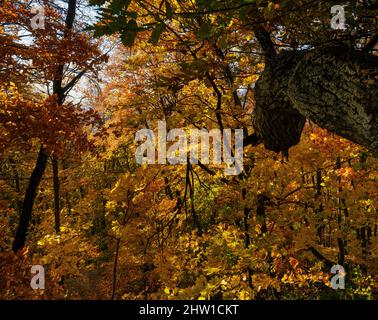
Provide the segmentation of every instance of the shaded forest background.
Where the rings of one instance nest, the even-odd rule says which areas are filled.
[[[378,222],[377,99],[377,6],[371,1],[202,1],[143,0],[129,1],[2,1],[0,7],[0,299],[378,299]],[[221,165],[200,164],[174,165],[138,165],[135,161],[135,133],[142,128],[157,130],[158,121],[166,121],[168,128],[243,129],[245,133],[244,170],[239,176],[225,176]],[[294,89],[301,93],[310,75],[319,80],[314,85],[321,95],[309,98],[316,106],[308,111]],[[46,270],[46,290],[30,289],[30,265],[43,265]],[[330,287],[331,267],[339,263],[346,269],[346,289],[336,291]],[[331,5],[345,5],[346,28],[342,31],[331,28]],[[31,10],[36,4],[45,5],[45,29],[34,29],[30,23],[35,15]],[[329,73],[318,74],[301,60],[307,52],[313,53]],[[356,111],[350,116],[342,94],[350,89]],[[329,52],[347,53],[339,64]],[[286,73],[295,68],[294,78]]]

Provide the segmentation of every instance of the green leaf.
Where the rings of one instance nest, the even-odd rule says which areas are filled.
[[[117,12],[121,10],[123,6],[123,1],[121,0],[114,0],[110,3],[109,8],[112,12]]]
[[[122,42],[126,47],[130,47],[134,44],[137,34],[138,30],[138,26],[136,20],[132,19],[127,24],[126,28],[124,28],[122,33],[121,34],[121,38]]]
[[[210,21],[206,21],[201,25],[199,30],[197,31],[197,35],[202,39],[204,39],[210,36],[211,34],[212,27]]]
[[[169,1],[166,0],[165,2],[166,10],[166,15],[168,19],[172,19],[173,15],[173,12],[171,4],[170,5]]]
[[[97,6],[95,5],[99,6],[104,5],[106,1],[107,0],[90,0],[89,3],[90,5]]]
[[[157,25],[157,26],[153,31],[151,36],[150,41],[153,45],[157,45],[158,42],[162,34],[165,31],[166,27],[164,23]]]
[[[239,17],[241,20],[245,20],[247,16],[247,9],[248,8],[244,7],[240,9],[239,12]]]
[[[90,26],[85,29],[88,31],[94,31],[93,36],[96,38],[106,35],[108,35],[112,34],[112,31],[110,27],[108,26]]]

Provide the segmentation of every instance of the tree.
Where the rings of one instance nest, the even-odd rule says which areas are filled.
[[[147,4],[142,1],[130,1],[122,4],[118,1],[109,1],[107,6],[103,9],[103,20],[106,24],[100,22],[97,26],[97,34],[109,34],[119,31],[126,45],[132,45],[137,33],[152,29],[151,41],[156,44],[163,31],[172,32],[168,22],[179,18],[187,23],[190,19],[197,19],[206,35],[214,28],[205,17],[213,15],[225,24],[239,16],[242,20],[242,28],[247,28],[253,32],[265,56],[265,68],[255,89],[256,107],[253,120],[255,133],[249,140],[254,143],[262,142],[268,149],[287,154],[289,148],[298,143],[306,118],[327,129],[366,147],[377,153],[377,79],[377,58],[374,54],[374,47],[377,41],[376,24],[373,19],[375,6],[365,1],[330,1],[314,3],[309,1],[297,5],[286,1],[226,1],[197,1],[194,7],[190,7],[186,1],[178,1],[175,5],[165,0],[165,7],[153,3]],[[332,30],[330,23],[330,14],[332,5],[349,5],[346,11],[348,28],[344,31]],[[154,19],[153,23],[138,22],[138,16],[131,11],[138,6]],[[121,24],[117,18],[123,15],[130,17],[128,24]],[[103,5],[106,1],[92,1],[92,3]],[[276,47],[284,47],[277,55]]]
[[[98,35],[120,33],[102,40],[112,48],[108,65],[97,74],[103,56],[98,43],[79,21],[81,16],[95,16],[84,0],[76,2],[76,16],[71,31],[66,28],[67,7],[61,2],[46,2],[46,30],[30,30],[29,1],[1,1],[0,12],[0,39],[4,44],[0,50],[0,169],[0,297],[6,299],[289,299],[377,299],[378,263],[378,161],[363,147],[322,128],[307,119],[334,119],[335,130],[341,130],[336,115],[317,110],[339,103],[342,109],[346,102],[358,111],[362,99],[374,104],[374,96],[367,95],[363,88],[374,90],[375,83],[362,81],[375,71],[374,28],[369,1],[353,1],[345,8],[348,30],[333,30],[330,25],[332,1],[209,1],[205,0],[91,1],[101,6],[102,17],[94,30]],[[192,130],[232,128],[244,128],[243,172],[234,176],[224,175],[225,163],[212,162],[214,145],[204,140],[188,144],[187,159],[196,147],[211,157],[200,155],[198,163],[170,164],[139,164],[135,155],[141,144],[136,137],[143,128],[157,135],[163,121],[169,129],[180,128],[180,139]],[[361,112],[348,116],[349,107],[342,115],[348,129],[340,133],[363,144],[375,131],[364,125]],[[32,198],[31,216],[21,216],[28,240],[23,249],[13,253],[12,246],[25,194]],[[30,265],[44,265],[46,272],[46,291],[30,290]],[[332,265],[343,264],[346,274],[346,290],[332,290],[330,281]],[[45,150],[44,172],[33,169],[42,145]],[[154,154],[164,156],[160,143],[155,146]],[[355,81],[353,74],[357,65],[363,71]],[[166,138],[167,150],[178,144]],[[85,81],[78,81],[87,69]]]
[[[6,68],[3,73],[15,78],[22,68],[28,72],[30,80],[41,85],[46,85],[48,91],[43,94],[45,98],[42,109],[33,96],[20,96],[17,101],[13,95],[9,97],[14,103],[15,110],[9,110],[5,118],[15,115],[17,120],[5,122],[13,124],[25,136],[26,140],[31,137],[39,137],[41,144],[36,163],[25,196],[19,223],[13,246],[15,252],[24,247],[25,242],[34,202],[40,182],[46,167],[49,155],[53,153],[56,228],[59,232],[59,190],[57,164],[57,154],[61,153],[69,144],[64,142],[64,137],[69,137],[71,146],[76,143],[76,147],[89,147],[89,143],[83,125],[93,125],[97,119],[92,110],[87,111],[78,109],[71,103],[65,101],[69,93],[77,84],[84,74],[94,71],[105,59],[106,55],[100,53],[97,44],[91,43],[88,33],[74,28],[74,23],[78,4],[76,0],[68,1],[68,5],[65,15],[51,3],[45,2],[46,28],[42,29],[34,29],[31,25],[32,14],[27,3],[22,1],[10,3],[6,1],[1,11],[9,25],[16,25],[17,33],[3,37],[13,38],[10,43],[7,39],[6,45],[21,52],[21,62],[14,61],[16,68],[12,69],[11,65]],[[25,118],[20,118],[20,113],[24,112],[29,113],[32,109],[25,109],[17,110],[17,106],[34,105],[38,116],[44,115],[44,118],[34,118],[35,115],[30,115],[35,123],[24,123]],[[24,44],[20,35],[21,30],[29,37],[31,45]],[[5,57],[12,60],[12,51],[5,51]],[[24,103],[28,98],[30,103]]]

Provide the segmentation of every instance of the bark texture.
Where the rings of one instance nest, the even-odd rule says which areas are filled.
[[[256,134],[265,147],[270,150],[287,153],[288,149],[299,142],[305,119],[309,119],[321,127],[368,148],[378,156],[378,57],[364,53],[350,50],[343,47],[335,47],[303,51],[284,52],[268,60],[266,68],[257,83],[255,88],[256,108],[254,114],[254,125]]]
[[[43,146],[41,146],[39,152],[37,160],[36,165],[32,173],[25,196],[18,226],[12,248],[15,253],[24,247],[27,233],[32,214],[32,210],[39,186],[47,164],[48,156]]]
[[[259,139],[268,150],[287,154],[290,147],[299,143],[301,135],[306,119],[294,108],[287,94],[290,77],[293,70],[303,56],[302,53],[285,52],[267,61],[265,69],[256,84],[255,93],[256,106],[254,111],[253,122],[255,132]]]

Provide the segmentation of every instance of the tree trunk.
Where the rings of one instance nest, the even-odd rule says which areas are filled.
[[[60,188],[59,173],[58,158],[54,155],[52,158],[53,175],[53,179],[54,199],[54,209],[55,227],[56,233],[59,234],[60,232]]]
[[[299,143],[302,131],[304,127],[306,119],[293,107],[287,96],[287,86],[290,76],[290,72],[297,64],[302,55],[297,55],[290,52],[286,52],[278,56],[274,56],[271,60],[267,61],[265,69],[256,84],[255,91],[256,106],[254,111],[253,122],[255,132],[260,142],[262,142],[267,149],[277,152],[283,152],[286,156],[290,147]]]
[[[24,247],[29,224],[31,219],[34,202],[41,179],[46,168],[48,156],[42,144],[38,157],[35,168],[30,179],[28,188],[26,192],[18,227],[13,245],[13,251],[16,252]],[[66,94],[62,86],[63,76],[64,64],[59,64],[53,82],[53,92],[57,97],[57,101],[58,105],[62,105]],[[68,0],[68,7],[65,21],[65,25],[67,29],[64,34],[64,38],[69,35],[68,31],[72,30],[76,14],[76,10],[77,0]],[[59,191],[58,194],[58,198],[56,198],[55,189],[54,190],[54,199],[55,203],[54,207],[55,215],[55,229],[57,226],[57,220],[59,223],[59,212],[56,211],[57,205],[59,208]],[[55,176],[54,181],[55,183]]]
[[[305,51],[286,51],[267,60],[266,67],[256,85],[255,95],[256,99],[256,108],[254,114],[254,125],[256,134],[265,147],[270,150],[287,153],[288,148],[298,143],[303,127],[305,118],[309,119],[321,127],[368,148],[378,156],[378,57],[368,54],[351,50],[343,47],[334,47]]]
[[[60,194],[59,189],[60,185],[59,180],[59,176],[58,159],[56,155],[54,155],[52,160],[53,172],[54,203],[54,207],[55,229],[57,234],[61,233],[60,232]],[[64,64],[60,64],[57,69],[53,82],[53,93],[57,98],[57,102],[58,106],[62,106],[66,97],[66,93],[62,85],[64,74]],[[64,33],[64,39],[70,34],[66,31],[68,30],[72,30],[76,14],[76,8],[77,0],[69,0],[67,13],[65,21],[65,25],[67,29]]]
[[[24,247],[28,230],[28,227],[31,219],[32,213],[33,204],[36,197],[38,188],[40,184],[43,174],[46,168],[48,157],[45,150],[43,146],[41,146],[39,152],[37,160],[36,165],[32,173],[26,192],[20,217],[19,223],[13,244],[13,250],[16,254],[16,252]]]

